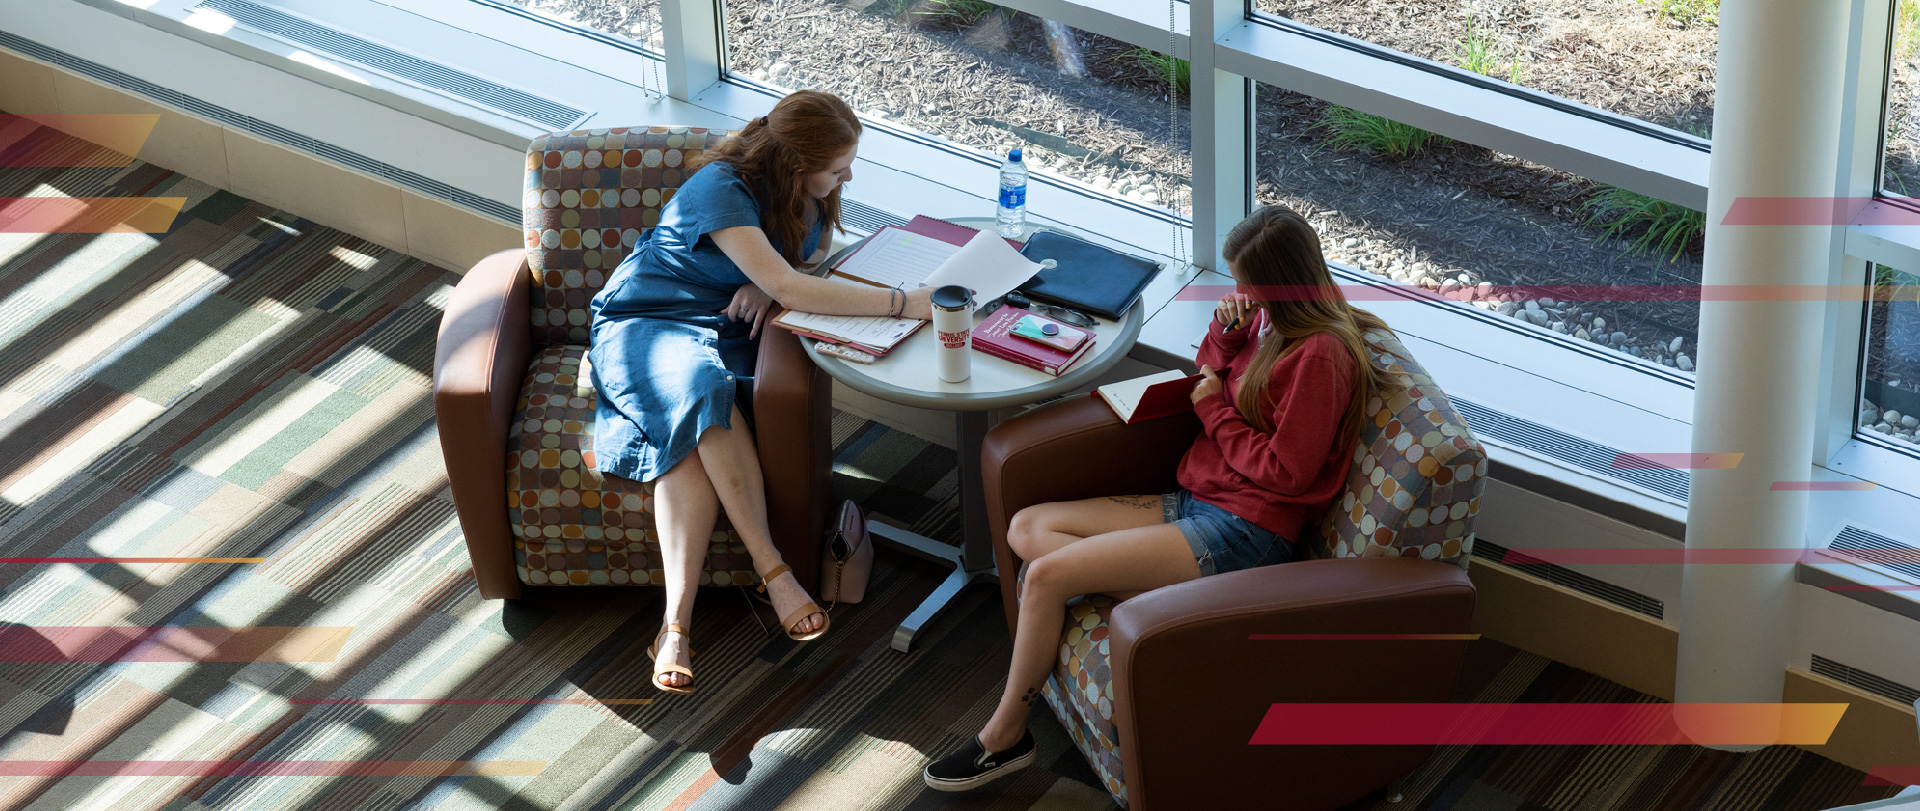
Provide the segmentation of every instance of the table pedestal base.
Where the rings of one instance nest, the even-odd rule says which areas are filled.
[[[997,580],[990,560],[988,567],[969,570],[962,560],[962,550],[900,528],[874,521],[869,523],[868,531],[874,537],[918,557],[951,567],[952,571],[895,630],[891,644],[894,650],[908,652],[919,633],[933,622],[965,587],[977,581],[993,582]]]

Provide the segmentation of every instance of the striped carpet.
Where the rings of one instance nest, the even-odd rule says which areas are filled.
[[[996,594],[969,590],[909,655],[888,649],[891,630],[942,577],[935,567],[883,551],[867,603],[836,608],[829,636],[804,645],[762,631],[767,616],[727,589],[703,591],[693,626],[699,694],[672,698],[649,689],[645,649],[659,623],[659,592],[645,588],[558,589],[512,605],[476,597],[436,442],[429,389],[434,333],[456,275],[141,162],[121,168],[0,169],[0,196],[186,196],[186,209],[166,234],[0,234],[0,556],[69,560],[0,565],[0,712],[0,807],[47,809],[1008,809],[1112,809],[1057,722],[1038,718],[1039,764],[975,796],[925,792],[918,776],[927,756],[951,750],[985,721],[1003,679],[1009,651]],[[1597,749],[1476,747],[1442,751],[1400,805],[1361,802],[1355,809],[1819,809],[1890,794],[1860,787],[1861,775],[1784,746],[1742,756],[1687,747]],[[844,414],[834,424],[836,490],[927,535],[951,541],[957,535],[952,452]],[[1461,696],[1488,701],[1645,701],[1605,681],[1487,641],[1475,644]],[[0,130],[0,165],[25,166],[50,153],[72,166],[87,148],[46,130]],[[286,643],[266,657],[207,628],[342,628],[304,657]],[[112,637],[80,651],[70,641],[102,626],[203,628],[139,645]],[[135,562],[150,557],[261,558],[259,562]]]

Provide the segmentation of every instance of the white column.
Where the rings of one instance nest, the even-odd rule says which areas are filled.
[[[1245,77],[1216,69],[1214,42],[1245,19],[1246,0],[1192,0],[1190,38],[1192,56],[1191,129],[1193,208],[1193,237],[1192,260],[1195,265],[1226,272],[1218,253],[1226,232],[1246,216],[1251,195],[1248,133],[1251,119],[1250,100]]]
[[[1734,200],[1744,197],[1831,197],[1836,184],[1847,0],[1726,0],[1721,4],[1716,105],[1709,183],[1704,281],[1706,285],[1822,285],[1833,274],[1832,225],[1732,226],[1720,224]],[[1689,550],[1732,548],[1800,549],[1805,545],[1806,491],[1771,491],[1774,482],[1808,480],[1827,310],[1823,302],[1707,301],[1701,302],[1699,359],[1693,423],[1693,451],[1745,453],[1734,470],[1693,470],[1686,543]],[[1693,564],[1684,567],[1675,702],[1779,702],[1782,698],[1786,644],[1793,625],[1793,563]],[[1681,715],[1682,730],[1708,732]]]
[[[1848,28],[1841,108],[1836,196],[1865,199],[1877,192],[1883,101],[1888,79],[1886,46],[1895,4],[1905,0],[1849,0],[1851,18],[1857,22]],[[1824,394],[1816,406],[1813,462],[1826,465],[1852,438],[1860,406],[1857,389],[1863,357],[1860,337],[1868,309],[1860,301],[1834,301],[1827,304],[1828,329],[1824,332],[1822,384]],[[1855,289],[1865,289],[1870,266],[1865,260],[1844,257],[1845,231],[1836,228],[1830,251],[1834,272],[1828,283]]]
[[[722,27],[724,20],[718,9],[719,0],[661,0],[662,32],[668,95],[682,101],[690,101],[719,81],[722,68]]]

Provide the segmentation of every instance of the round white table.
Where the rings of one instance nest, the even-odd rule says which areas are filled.
[[[956,412],[963,544],[958,548],[876,521],[868,527],[874,536],[916,555],[954,568],[944,582],[896,629],[891,647],[902,652],[909,650],[915,637],[971,582],[996,577],[991,535],[987,524],[981,470],[981,445],[992,410],[1027,405],[1088,385],[1125,357],[1134,345],[1144,321],[1144,308],[1136,302],[1117,322],[1096,318],[1094,347],[1057,377],[977,351],[972,353],[970,378],[960,383],[947,383],[938,378],[934,330],[923,327],[873,364],[856,364],[812,351],[814,340],[803,339],[809,354],[828,374],[852,389],[901,405]],[[947,222],[985,230],[995,227],[992,218],[955,218]],[[860,245],[855,243],[834,254],[821,267],[831,268]],[[986,316],[975,312],[976,327]]]

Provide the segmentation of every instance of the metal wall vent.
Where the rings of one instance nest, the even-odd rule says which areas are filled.
[[[844,224],[850,227],[871,233],[887,225],[903,226],[909,223],[907,219],[881,209],[843,197],[841,203],[841,218]]]
[[[1563,432],[1530,420],[1508,414],[1459,397],[1450,397],[1453,404],[1475,434],[1481,434],[1548,455],[1583,469],[1665,495],[1684,503],[1689,499],[1690,477],[1688,471],[1672,468],[1620,468],[1613,465],[1623,451]]]
[[[239,24],[290,43],[330,55],[409,83],[499,112],[520,121],[558,131],[571,130],[587,118],[589,112],[457,70],[330,27],[322,23],[244,0],[205,0],[196,7],[225,15]]]
[[[1828,544],[1830,549],[1845,552],[1850,560],[1868,563],[1895,572],[1912,577],[1920,578],[1920,547],[1882,534],[1847,524]]]
[[[1854,667],[1844,665],[1816,654],[1812,658],[1812,672],[1874,694],[1911,706],[1920,700],[1920,689],[1916,689]]]
[[[8,32],[0,31],[0,46],[55,65],[267,140],[303,150],[343,165],[383,178],[427,196],[456,204],[519,228],[522,217],[518,207],[480,196],[437,180],[308,137],[287,129],[164,87]]]
[[[1476,537],[1472,546],[1472,556],[1515,569],[1632,611],[1658,619],[1664,619],[1664,605],[1662,601],[1648,595],[1605,582],[1557,564],[1545,563],[1515,564],[1502,562],[1510,550],[1498,544]]]

